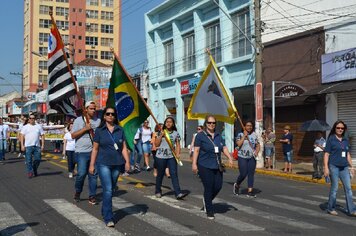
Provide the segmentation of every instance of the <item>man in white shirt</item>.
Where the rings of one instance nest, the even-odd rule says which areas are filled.
[[[0,164],[4,164],[6,150],[6,142],[9,138],[9,132],[8,125],[5,125],[3,122],[3,120],[0,116]]]
[[[25,152],[26,164],[27,168],[28,178],[31,178],[38,175],[37,170],[40,164],[41,158],[41,152],[44,148],[44,132],[41,126],[35,123],[35,116],[30,114],[28,124],[24,126],[21,130],[21,137],[20,135],[21,143],[21,151]],[[32,159],[33,156],[33,161]]]

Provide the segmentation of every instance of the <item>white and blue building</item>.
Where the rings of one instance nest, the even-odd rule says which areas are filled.
[[[225,85],[230,91],[242,119],[254,120],[255,113],[254,98],[254,85],[255,81],[254,64],[254,50],[251,44],[244,34],[253,39],[254,31],[254,15],[253,0],[219,0],[219,7],[211,0],[168,0],[145,14],[145,29],[149,76],[149,105],[159,122],[163,122],[167,116],[172,116],[176,119],[178,131],[182,136],[182,145],[187,146],[191,143],[192,134],[196,132],[196,126],[204,121],[188,121],[186,113],[194,91],[208,63],[208,56],[205,50],[209,49],[217,64]],[[232,150],[234,133],[239,131],[238,125],[225,124],[225,133],[227,146]],[[244,33],[243,33],[231,22],[234,21]]]

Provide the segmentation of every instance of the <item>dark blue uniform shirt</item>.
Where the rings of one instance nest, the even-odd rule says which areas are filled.
[[[218,169],[217,156],[216,158],[214,143],[219,149],[218,158],[222,159],[221,158],[221,153],[225,144],[220,134],[215,132],[214,136],[214,140],[210,139],[213,138],[208,133],[202,132],[198,132],[195,138],[194,147],[200,147],[198,158],[198,165],[200,165],[206,168],[213,169]],[[214,144],[212,142],[213,140]]]
[[[122,154],[123,144],[126,139],[122,127],[115,125],[112,134],[107,128],[105,124],[104,126],[96,129],[95,134],[93,141],[99,144],[98,154],[96,162],[98,164],[109,165],[121,165],[125,164],[125,160]],[[115,149],[114,143],[116,143],[118,147],[118,150]]]
[[[328,153],[329,153],[329,162],[327,163],[340,167],[344,167],[348,166],[347,155],[349,151],[349,144],[348,140],[344,137],[343,136],[341,143],[336,137],[336,135],[333,135],[328,138],[325,149],[324,151]],[[342,152],[345,152],[345,157],[342,157]]]
[[[282,138],[283,139],[287,139],[290,141],[289,145],[288,143],[284,143],[282,144],[283,152],[285,153],[289,152],[293,149],[292,147],[293,135],[290,133],[286,134],[284,134]]]

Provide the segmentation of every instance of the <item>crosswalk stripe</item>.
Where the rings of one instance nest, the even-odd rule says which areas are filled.
[[[136,217],[141,220],[151,225],[169,235],[197,235],[198,233],[190,229],[171,220],[152,212],[145,212],[145,210],[131,203],[117,197],[114,197],[112,200],[113,207],[117,208],[127,213],[132,216]]]
[[[25,236],[30,235],[28,236],[36,235],[30,227],[24,220],[9,203],[5,202],[0,202],[0,235],[23,235]]]
[[[256,198],[258,199],[254,199],[254,201],[267,206],[272,207],[280,208],[285,210],[297,212],[298,214],[302,214],[311,216],[316,217],[319,219],[321,218],[339,223],[356,226],[356,221],[338,217],[331,216],[327,214],[324,212],[313,210],[306,208],[302,207],[294,206],[289,203],[288,204],[267,199],[260,199]]]
[[[291,226],[298,228],[307,229],[320,229],[324,228],[322,227],[305,222],[282,216],[276,215],[270,212],[267,212],[240,204],[234,202],[230,202],[219,198],[214,198],[214,202],[218,203],[227,204],[234,207],[238,209],[238,211],[244,212],[255,216],[282,223]],[[203,195],[193,195],[193,197],[200,199],[202,199]]]
[[[295,197],[280,195],[275,195],[276,197],[283,198],[285,199],[294,201],[303,203],[313,205],[318,205],[322,203],[319,201],[310,200],[303,198]]]
[[[190,213],[195,215],[199,217],[206,218],[206,214],[203,212],[201,212],[199,207],[189,204],[185,202],[176,200],[168,197],[157,198],[154,196],[145,196],[151,199],[167,205],[176,209],[182,210]],[[237,230],[240,231],[262,231],[265,229],[264,228],[251,224],[235,219],[220,214],[216,216],[214,221],[221,224]]]
[[[64,199],[45,199],[44,201],[53,208],[61,215],[73,223],[73,224],[86,233],[91,236],[106,235],[125,235],[113,229],[108,227],[101,221],[85,211],[73,204]]]
[[[315,195],[311,195],[312,197],[328,201],[329,197],[327,196]],[[338,198],[337,201],[341,202],[346,204],[345,196],[339,196],[342,198]],[[353,197],[353,200],[355,200],[355,197]]]

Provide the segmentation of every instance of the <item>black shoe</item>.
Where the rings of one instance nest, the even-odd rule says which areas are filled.
[[[185,193],[179,193],[176,197],[177,200],[181,200],[188,195]]]
[[[76,192],[74,196],[74,200],[77,202],[80,202],[80,193]]]
[[[238,196],[240,192],[240,186],[238,185],[236,184],[238,183],[234,183],[233,188],[233,194]]]
[[[36,169],[34,169],[33,172],[34,177],[37,177],[38,175],[38,173]]]
[[[97,202],[95,197],[94,196],[90,196],[88,201],[89,203],[89,204],[93,205],[97,205]]]
[[[211,220],[214,220],[215,219],[214,214],[213,212],[208,212],[207,214],[207,218]]]
[[[252,198],[256,198],[257,196],[252,192],[248,192],[247,195],[247,197]]]

